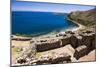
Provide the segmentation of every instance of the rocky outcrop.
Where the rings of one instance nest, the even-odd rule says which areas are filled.
[[[56,39],[56,38],[54,39],[42,40],[35,42],[36,41],[32,42],[31,43],[31,44],[26,51],[23,51],[22,55],[21,55],[19,59],[18,57],[17,63],[23,64],[24,62],[25,64],[28,63],[28,65],[30,61],[31,64],[51,64],[60,63],[67,62],[65,63],[70,62],[71,62],[71,56],[67,54],[66,55],[64,54],[56,54],[52,56],[54,57],[47,56],[43,56],[42,58],[35,60],[37,61],[32,61],[32,57],[33,59],[35,58],[35,54],[36,52],[40,52],[49,50],[59,48],[65,46],[69,44],[73,47],[74,50],[75,48],[75,52],[73,54],[73,58],[74,56],[77,60],[82,57],[86,55],[91,51],[95,49],[96,47],[95,38],[96,40],[95,35],[95,33],[93,32],[83,32],[85,33],[81,33],[81,35],[78,33],[71,33],[73,34],[69,33],[65,33],[66,37],[62,37],[61,35],[61,38]]]

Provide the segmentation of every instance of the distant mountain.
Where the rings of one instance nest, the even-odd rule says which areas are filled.
[[[93,9],[85,11],[78,11],[72,12],[67,16],[69,17],[65,17],[70,19],[75,21],[76,21],[76,22],[86,26],[92,26],[96,24],[96,8]]]

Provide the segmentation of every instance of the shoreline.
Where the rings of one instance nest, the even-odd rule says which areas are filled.
[[[78,31],[80,29],[85,29],[86,27],[84,25],[80,24],[75,21],[70,19],[67,17],[67,21],[68,20],[78,25],[78,28],[71,30],[74,31]]]
[[[96,51],[95,53],[96,47],[96,34],[95,27],[91,27],[95,25],[96,24],[92,24],[84,20],[87,19],[89,14],[89,18],[91,16],[92,18],[91,13],[87,14],[86,15],[85,17],[84,15],[85,13],[82,12],[82,21],[84,22],[79,21],[77,17],[77,15],[76,13],[74,17],[72,17],[72,20],[70,16],[65,16],[67,17],[63,18],[71,23],[76,24],[73,26],[74,25],[67,27],[66,27],[60,30],[55,30],[39,36],[23,37],[25,36],[16,36],[16,34],[14,38],[12,34],[11,40],[12,58],[12,65],[16,65],[17,64],[21,65],[22,64],[26,64],[26,65],[28,64],[33,65],[31,64],[37,65],[41,64],[42,65],[46,64],[50,64],[69,63],[77,62],[88,61],[93,61],[97,60],[95,58]],[[86,23],[90,26],[88,26],[85,24],[83,23]],[[81,13],[80,16],[78,15],[80,19],[81,17]],[[73,14],[71,15],[73,16]],[[88,19],[90,20],[92,19]],[[24,35],[23,33],[22,35]],[[66,59],[67,58],[69,59]]]
[[[35,37],[32,38],[35,39],[39,39],[44,38],[42,39],[49,38],[56,38],[56,35],[59,34],[65,34],[65,32],[69,31],[76,32],[80,32],[78,31],[86,28],[84,25],[80,24],[75,21],[71,20],[68,18],[66,19],[70,21],[73,23],[77,24],[79,26],[77,27],[71,27],[67,29],[61,30],[60,32],[56,32],[54,31],[47,34],[42,35]]]
[[[24,39],[29,38],[49,38],[56,37],[57,34],[62,34],[66,32],[67,31],[75,31],[81,28],[77,27],[74,27],[72,28],[64,29],[58,32],[54,31],[53,31],[49,33],[37,36],[23,36],[23,34],[21,35],[11,35],[13,39],[14,38],[23,38],[21,39],[26,38]]]
[[[50,37],[48,38],[53,37],[54,37],[58,34],[62,33],[62,34],[66,32],[66,31],[70,31],[74,32],[80,30],[81,29],[85,29],[86,27],[81,24],[80,24],[75,21],[71,20],[68,18],[66,19],[70,21],[73,23],[77,24],[79,26],[77,27],[70,27],[67,29],[63,29],[58,32],[57,31],[53,31],[49,33],[37,36],[33,36],[29,35],[23,36],[25,34],[17,35],[12,35],[10,36],[15,36],[17,38],[22,38],[20,37],[24,38],[22,37],[29,38],[43,38]]]
[[[21,41],[19,40],[19,41],[14,41],[12,40],[12,43],[14,43],[14,45],[13,46],[15,46],[15,47],[20,47],[20,45],[17,45],[18,43],[25,46],[21,46],[22,48],[24,48],[25,50],[28,48],[30,49],[30,46],[32,46],[32,45],[28,45],[33,43],[34,44],[36,43],[39,44],[38,47],[42,47],[42,48],[40,48],[40,51],[42,50],[42,48],[44,49],[43,47],[48,48],[51,47],[50,45],[52,45],[52,44],[57,42],[58,43],[61,38],[62,40],[66,38],[63,37],[62,36],[60,37],[59,35],[57,38],[56,36],[49,35],[49,37],[47,35],[41,36],[40,37],[32,37],[32,39],[28,41]],[[55,47],[55,49],[54,48],[52,49],[52,48],[50,48],[50,50],[45,50],[43,52],[41,52],[42,53],[41,56],[45,57],[45,56],[47,53],[52,54],[53,52],[57,53],[59,51],[60,52],[61,49],[63,52],[59,53],[62,54],[62,53],[69,53],[69,55],[71,55],[72,58],[73,58],[72,60],[72,62],[78,62],[78,60],[76,61],[76,60],[74,60],[73,56],[75,55],[75,53],[73,53],[74,51],[72,51],[72,49],[69,49],[69,48],[73,48],[73,50],[75,50],[75,48],[71,45],[71,43],[69,44],[69,46],[63,46],[63,47],[60,46],[60,48],[58,48],[59,47],[59,45],[57,47]],[[69,31],[75,32],[75,31],[78,31],[79,29],[83,29],[83,27],[85,28],[84,26],[81,25],[82,25],[76,22],[79,25],[78,27]],[[15,61],[18,60],[18,57],[20,57],[20,53],[18,57],[13,57],[13,60],[12,60],[14,62],[14,64],[16,64],[16,62]],[[49,43],[47,44],[48,45],[48,47],[45,47],[43,43]],[[79,58],[79,61],[83,61],[80,59],[81,58],[83,57],[84,58],[84,56],[83,56]],[[74,35],[75,37],[80,37],[80,35],[78,36],[77,35]],[[65,50],[68,50],[68,52],[66,52]],[[20,37],[16,37],[20,39]],[[82,42],[80,41],[81,39],[80,39],[79,42]],[[62,44],[62,42],[60,41],[61,43],[60,44]],[[77,55],[75,58],[78,57]],[[66,33],[66,31],[63,32]],[[21,55],[24,53],[21,53]],[[71,38],[67,39],[68,40]],[[71,53],[69,52],[72,51]],[[73,22],[74,24],[75,22]],[[91,35],[89,35],[91,37]],[[44,59],[42,59],[44,61]],[[95,60],[94,58],[93,60]],[[74,40],[71,40],[74,41]],[[68,44],[65,44],[68,45]],[[54,46],[51,46],[54,47]],[[78,48],[79,46],[77,47]],[[36,52],[39,53],[39,52]],[[93,54],[94,55],[95,53]],[[58,56],[59,59],[59,56]],[[47,41],[45,42],[45,41]],[[41,46],[41,45],[43,45]],[[28,47],[26,48],[26,47]],[[39,50],[37,49],[39,51]],[[61,33],[61,32],[60,32]],[[63,33],[62,33],[63,34]],[[71,34],[71,33],[70,33]],[[72,33],[73,34],[73,33]],[[57,34],[56,34],[57,35]],[[86,36],[87,36],[87,35]],[[23,39],[23,38],[22,39]],[[27,38],[26,38],[27,39]],[[58,40],[58,41],[57,41]],[[68,42],[68,41],[67,41]],[[90,42],[90,41],[89,41]],[[92,41],[91,42],[92,42]],[[64,43],[64,42],[63,42]],[[55,44],[56,45],[56,44]],[[86,47],[87,48],[87,47]],[[94,47],[93,47],[94,48]],[[13,48],[14,49],[14,48]],[[95,50],[95,49],[94,49]],[[65,52],[64,51],[65,51]],[[79,52],[80,53],[80,52]],[[90,52],[89,52],[90,53]],[[72,53],[72,54],[71,54]],[[17,59],[16,59],[17,58]],[[38,60],[38,59],[37,59]]]

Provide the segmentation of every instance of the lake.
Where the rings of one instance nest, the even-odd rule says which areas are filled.
[[[71,27],[75,27],[78,26],[70,21],[66,20],[65,21],[65,16],[67,16],[67,12],[66,14],[64,13],[60,13],[46,12],[36,12],[22,11],[13,11],[12,14],[12,34],[26,34],[36,36],[46,34],[54,31],[58,31],[58,32],[64,29],[73,28]]]

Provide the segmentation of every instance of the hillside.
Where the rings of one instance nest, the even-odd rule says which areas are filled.
[[[96,61],[96,34],[95,30],[96,18],[96,9],[90,9],[92,10],[84,11],[80,11],[72,12],[67,16],[66,14],[65,20],[69,20],[76,24],[78,24],[78,26],[75,31],[69,30],[68,32],[67,30],[63,32],[59,32],[59,33],[52,36],[46,36],[48,35],[37,37],[29,37],[13,36],[11,39],[12,47],[12,66],[21,65],[38,65],[49,64],[53,64],[70,63],[77,62],[92,61]],[[58,15],[60,14],[55,14]]]
[[[71,20],[76,21],[76,22],[81,24],[85,26],[94,26],[96,23],[96,9],[90,9],[92,10],[82,11],[78,11],[72,12],[68,15],[69,16],[65,18],[69,18]]]

